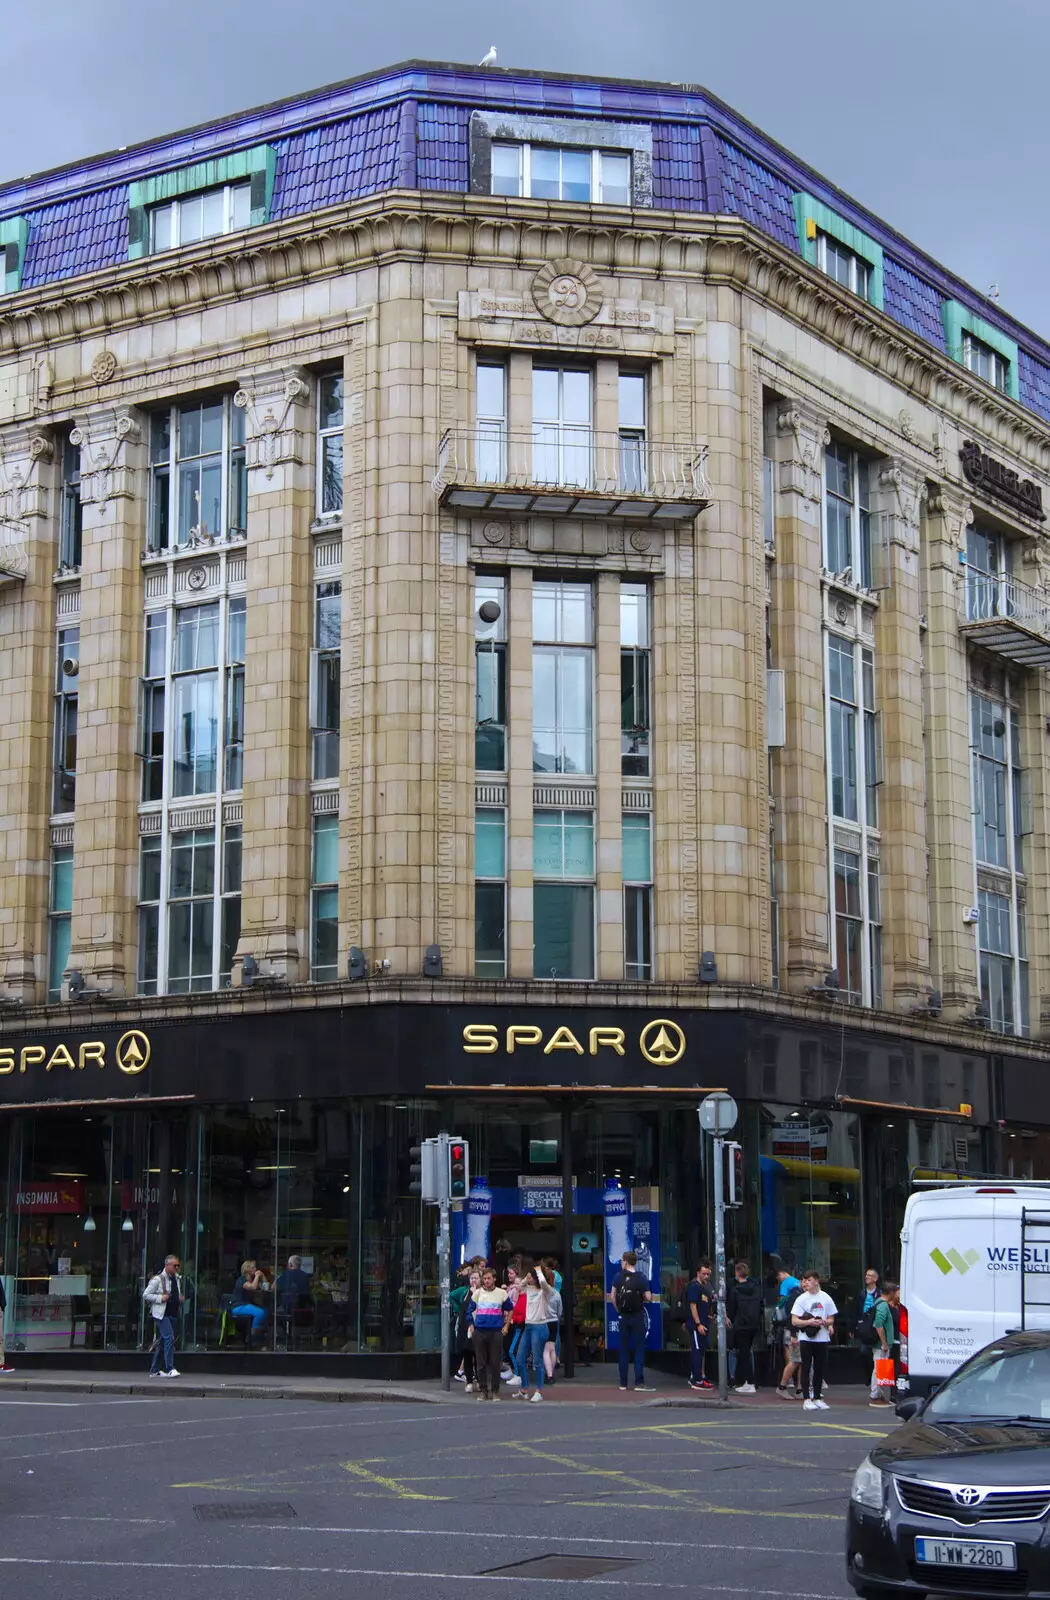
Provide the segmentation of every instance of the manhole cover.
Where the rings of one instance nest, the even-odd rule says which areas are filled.
[[[610,1557],[554,1554],[553,1553],[489,1570],[479,1575],[519,1575],[524,1578],[583,1579],[630,1567],[639,1564],[635,1559]]]
[[[194,1514],[199,1521],[222,1520],[268,1523],[279,1520],[290,1520],[298,1515],[289,1503],[260,1501],[246,1504],[216,1502],[193,1506]]]

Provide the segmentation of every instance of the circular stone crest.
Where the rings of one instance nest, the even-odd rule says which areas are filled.
[[[484,524],[482,530],[484,541],[491,545],[499,545],[504,543],[508,536],[509,530],[507,525],[496,521],[489,521]]]
[[[187,585],[190,589],[195,591],[203,589],[208,584],[208,572],[206,567],[202,565],[195,565],[188,570],[187,577]]]
[[[92,362],[90,371],[93,378],[97,383],[105,383],[111,380],[116,373],[118,364],[115,355],[106,348],[98,352]]]
[[[601,311],[604,295],[601,283],[594,271],[584,262],[571,258],[557,258],[544,264],[537,273],[532,284],[532,297],[537,310],[549,321],[566,326],[580,326],[593,320]]]

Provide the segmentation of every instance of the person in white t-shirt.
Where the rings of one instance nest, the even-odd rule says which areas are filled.
[[[831,1342],[837,1308],[831,1296],[822,1290],[818,1273],[810,1269],[802,1275],[802,1292],[795,1300],[792,1310],[792,1326],[797,1329],[801,1361],[802,1390],[805,1397],[803,1409],[828,1409],[827,1402],[822,1399],[823,1378],[827,1347]]]

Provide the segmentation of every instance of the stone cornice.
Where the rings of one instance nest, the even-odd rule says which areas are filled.
[[[250,242],[219,240],[4,298],[0,322],[0,358],[39,354],[52,344],[104,335],[203,308],[399,259],[462,262],[475,266],[535,268],[551,259],[572,255],[588,261],[596,271],[645,278],[687,278],[730,287],[773,308],[812,333],[1043,473],[1050,470],[1050,427],[1024,408],[973,379],[964,369],[743,221],[656,211],[614,218],[597,208],[401,190],[251,231]]]

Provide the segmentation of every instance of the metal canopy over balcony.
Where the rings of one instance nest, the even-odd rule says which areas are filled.
[[[690,520],[711,503],[711,491],[706,474],[707,447],[657,443],[632,435],[599,433],[585,428],[537,426],[533,434],[516,434],[487,429],[483,423],[477,430],[448,430],[442,438],[433,486],[444,504],[470,510],[523,514],[576,515],[674,523]]]
[[[1050,603],[1043,593],[1005,574],[987,573],[968,565],[960,624],[961,632],[975,643],[1023,666],[1050,666]]]

